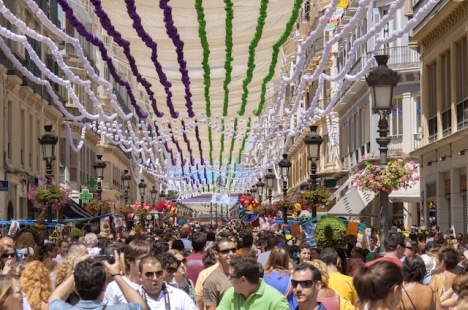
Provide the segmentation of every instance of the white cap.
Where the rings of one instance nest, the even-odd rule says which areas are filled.
[[[424,254],[420,256],[423,260],[426,267],[426,270],[429,271],[433,270],[433,269],[435,265],[435,261],[430,257],[426,254]]]

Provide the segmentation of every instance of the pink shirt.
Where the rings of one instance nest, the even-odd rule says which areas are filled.
[[[202,262],[203,256],[204,255],[200,253],[196,253],[187,257],[187,262],[186,264],[188,273],[188,277],[194,284],[195,282],[196,284],[199,273],[204,269],[203,260]]]
[[[332,297],[327,298],[319,297],[317,295],[317,302],[321,302],[323,307],[325,307],[325,309],[340,309],[340,299],[339,295],[335,292],[335,295]]]

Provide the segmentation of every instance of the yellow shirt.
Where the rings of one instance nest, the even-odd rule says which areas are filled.
[[[219,267],[219,263],[216,263],[216,264],[210,267],[203,270],[199,273],[195,287],[195,296],[198,297],[203,297],[203,284],[207,277],[215,270]]]
[[[336,291],[340,297],[347,299],[354,304],[357,298],[357,294],[353,284],[353,278],[349,276],[344,275],[339,272],[329,273],[329,282],[328,287]]]

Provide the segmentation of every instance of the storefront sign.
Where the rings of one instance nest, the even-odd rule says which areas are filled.
[[[0,183],[0,191],[8,191],[9,187],[9,181],[5,180],[1,180]]]

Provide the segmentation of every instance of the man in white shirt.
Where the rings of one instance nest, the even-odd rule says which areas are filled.
[[[124,254],[126,269],[125,267],[126,273],[123,278],[134,290],[139,290],[141,286],[141,279],[139,275],[139,269],[138,267],[142,258],[150,254],[150,245],[146,241],[140,240],[134,240],[125,247]],[[115,281],[114,282],[109,283],[106,289],[104,297],[104,303],[108,305],[114,305],[122,303],[128,303],[124,296],[121,289]]]
[[[143,299],[147,302],[148,309],[155,310],[198,310],[198,309],[188,294],[181,290],[173,287],[163,281],[163,270],[162,265],[158,258],[152,255],[148,255],[141,259],[139,266],[139,273],[142,283],[142,291]]]
[[[67,240],[61,240],[58,244],[58,255],[52,259],[56,261],[60,264],[68,253],[69,244]]]

